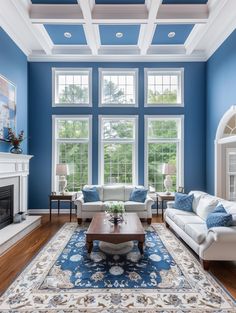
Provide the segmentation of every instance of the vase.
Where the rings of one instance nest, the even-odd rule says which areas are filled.
[[[114,221],[114,225],[117,225],[118,223],[118,214],[116,213],[113,214]]]
[[[23,151],[19,145],[15,146],[13,146],[10,150],[11,153],[16,154],[22,154]]]

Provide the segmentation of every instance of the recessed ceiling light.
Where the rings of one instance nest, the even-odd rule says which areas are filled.
[[[71,38],[72,36],[73,35],[69,32],[65,32],[64,35],[65,38]]]
[[[121,32],[117,32],[116,35],[117,38],[122,38],[123,37],[123,33]]]
[[[169,32],[168,35],[169,38],[171,38],[175,37],[176,33],[175,35],[175,32]]]

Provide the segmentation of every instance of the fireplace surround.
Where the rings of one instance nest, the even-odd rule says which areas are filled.
[[[14,189],[14,185],[10,185],[6,186],[0,187],[0,229],[1,229],[10,224],[13,222],[13,214],[14,210],[13,209]]]

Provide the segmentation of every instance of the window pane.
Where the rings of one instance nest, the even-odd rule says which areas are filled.
[[[173,120],[149,120],[148,125],[148,137],[149,139],[153,139],[170,138],[168,139],[174,138],[178,138],[178,130],[177,121]]]
[[[164,163],[170,163],[175,165],[176,167],[177,151],[177,144],[175,143],[156,143],[158,144],[149,143],[148,146],[148,184],[152,186],[157,190],[155,191],[164,191],[164,187],[163,184],[165,177],[166,176],[162,174],[162,167]],[[172,175],[171,177],[173,181],[173,187],[171,191],[175,191],[176,189],[176,175]]]
[[[72,139],[88,139],[89,135],[89,124],[88,120],[58,120],[57,122],[57,126],[58,138],[63,139],[63,138]]]
[[[134,122],[130,120],[116,120],[104,119],[103,123],[102,136],[103,139],[133,139],[134,137]]]
[[[104,70],[104,74],[102,76],[102,93],[101,98],[102,104],[135,104],[136,99],[135,98],[135,73],[131,73],[131,74],[125,72],[123,73],[119,73],[119,74],[114,71],[114,73],[108,73],[106,74]]]
[[[55,94],[56,103],[81,104],[89,104],[89,71],[71,71],[71,74],[68,70],[63,72],[61,71],[56,73],[57,78],[56,81],[57,84]]]
[[[104,183],[106,184],[123,183],[128,184],[132,184],[132,144],[105,144],[104,147]]]
[[[72,192],[80,190],[84,185],[88,183],[88,143],[60,143],[58,151],[59,155],[59,163],[64,163],[68,164],[69,170],[69,174],[67,177],[67,187],[68,191]]]
[[[166,74],[163,71],[161,74],[161,72],[157,70],[155,71],[151,71],[147,72],[147,86],[144,88],[147,88],[147,103],[150,104],[177,104],[181,103],[182,99],[181,100],[180,88],[178,87],[180,82],[180,71],[179,74],[170,73]]]

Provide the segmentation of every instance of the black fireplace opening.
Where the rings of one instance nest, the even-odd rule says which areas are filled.
[[[14,185],[10,185],[8,186],[0,187],[0,229],[1,229],[12,223],[13,223],[13,209],[14,189]]]

